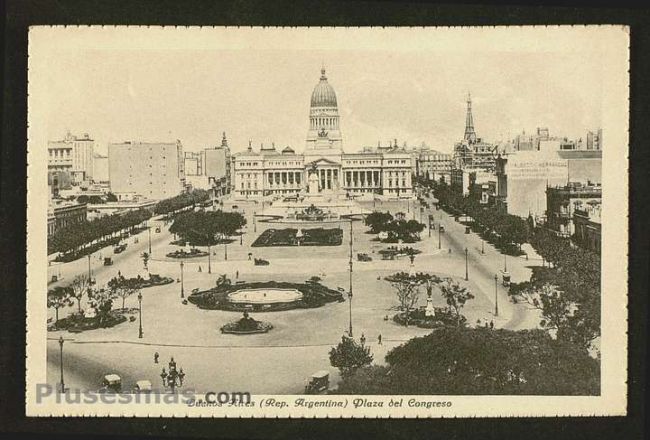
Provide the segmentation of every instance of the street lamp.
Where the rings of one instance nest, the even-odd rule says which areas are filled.
[[[139,339],[143,338],[142,318],[142,294],[140,291],[137,298],[139,302]]]
[[[182,386],[185,375],[183,371],[182,366],[178,372],[176,368],[176,363],[172,357],[168,365],[169,369],[169,373],[166,372],[164,366],[160,375],[162,379],[163,385],[165,387],[169,387],[174,394],[176,387]]]
[[[468,249],[466,246],[465,250],[466,260],[466,267],[465,276],[465,280],[468,281]]]
[[[151,226],[149,226],[148,229],[148,242],[149,254],[151,257],[152,252],[151,243]]]
[[[184,274],[183,270],[184,266],[184,262],[182,261],[180,262],[181,276],[181,298],[184,298]]]
[[[228,259],[227,247],[227,243],[228,242],[224,243],[224,260],[227,261]]]
[[[438,228],[438,234],[439,238],[438,247],[439,251],[441,248],[441,223],[439,223]]]
[[[494,277],[495,283],[495,316],[499,316],[498,305],[498,294],[497,296],[498,290],[498,276],[496,273]]]
[[[352,315],[352,306],[353,288],[352,284],[353,264],[353,229],[352,218],[350,218],[350,245],[349,268],[349,290],[348,294],[349,304],[349,336],[353,338]]]
[[[64,340],[62,336],[60,336],[59,341],[58,340],[60,347],[60,377],[61,393],[65,392],[64,378],[63,369],[63,350]]]
[[[255,233],[256,231],[256,211],[254,211],[253,219],[254,231]]]
[[[88,276],[89,284],[92,280],[91,271],[91,255],[89,254],[87,255],[88,261]]]
[[[481,254],[485,255],[483,254],[485,254],[484,249],[484,241],[483,237],[481,241],[482,245],[481,250]]]
[[[504,273],[507,272],[507,255],[504,254]]]

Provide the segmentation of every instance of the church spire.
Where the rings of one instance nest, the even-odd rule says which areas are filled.
[[[464,140],[471,142],[476,142],[476,134],[474,128],[472,112],[472,107],[471,96],[468,92],[467,101],[467,107],[466,124],[465,129]]]

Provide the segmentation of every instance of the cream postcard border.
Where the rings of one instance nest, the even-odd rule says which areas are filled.
[[[539,38],[530,50],[541,50],[557,42],[555,38],[565,30],[586,34],[598,32],[600,44],[606,44],[608,56],[603,58],[603,77],[608,83],[603,92],[603,129],[607,139],[603,154],[602,296],[601,395],[592,397],[538,396],[366,396],[370,402],[384,401],[384,407],[354,407],[353,400],[359,396],[300,396],[296,395],[252,396],[255,407],[189,407],[183,404],[94,404],[90,405],[57,403],[54,396],[39,404],[35,400],[35,385],[46,382],[46,311],[47,271],[41,269],[47,267],[46,245],[47,241],[47,157],[46,140],[35,137],[35,127],[45,122],[37,104],[39,98],[29,86],[28,109],[27,280],[26,415],[31,416],[170,416],[211,417],[396,417],[597,416],[625,415],[627,403],[627,346],[628,166],[629,28],[624,26],[549,26],[509,27],[445,28],[451,31],[513,32],[512,47],[521,46],[515,34],[523,32],[541,33],[550,38]],[[324,35],[335,30],[355,31],[364,37],[370,51],[375,44],[389,43],[394,36],[424,28],[315,28],[316,32]],[[151,27],[151,32],[179,48],[183,47],[184,39],[178,37],[182,32],[198,28]],[[247,31],[252,40],[274,42],[268,39],[275,28],[225,28],[236,38]],[[301,397],[310,402],[344,402],[345,407],[325,407],[311,408],[295,406],[295,401]],[[449,401],[452,407],[417,408],[407,407],[411,398],[421,401]],[[49,29],[62,29],[67,27],[34,26],[30,28],[30,53],[34,38],[44,38]],[[283,407],[273,406],[258,407],[259,402],[268,402],[269,397],[287,404]],[[83,34],[101,26],[71,27]],[[405,402],[401,407],[389,406],[390,400]],[[310,32],[311,28],[290,28],[294,32]],[[327,48],[325,37],[320,48]],[[117,30],[125,27],[105,27]],[[137,44],[152,44],[148,40]]]

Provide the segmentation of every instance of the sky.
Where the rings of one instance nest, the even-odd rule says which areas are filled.
[[[187,152],[219,144],[225,130],[233,152],[245,150],[250,139],[256,149],[263,143],[303,151],[307,132],[310,97],[323,65],[337,94],[344,151],[353,151],[397,138],[399,145],[419,146],[423,142],[437,150],[449,152],[464,133],[467,93],[471,91],[475,129],[479,137],[494,142],[510,138],[524,130],[531,134],[539,127],[549,127],[551,134],[577,138],[602,125],[603,92],[609,85],[606,64],[612,50],[608,33],[597,27],[479,28],[252,28],[36,27],[30,30],[29,89],[30,138],[43,143],[63,138],[68,130],[75,134],[89,133],[102,153],[108,142],[181,140]]]

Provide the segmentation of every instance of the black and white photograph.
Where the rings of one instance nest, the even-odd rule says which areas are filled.
[[[628,30],[623,26],[351,28],[33,26],[29,34],[27,413],[35,415],[156,415],[234,417],[467,417],[533,415],[624,415],[626,410],[627,250]]]

